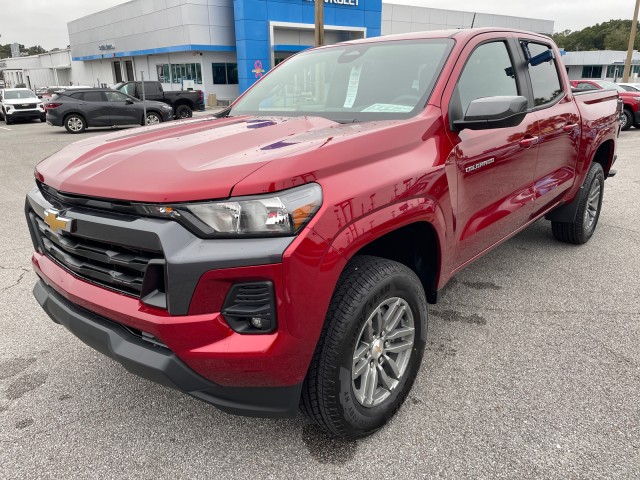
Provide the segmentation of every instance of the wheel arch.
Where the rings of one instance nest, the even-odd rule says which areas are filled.
[[[593,156],[591,163],[599,163],[602,167],[605,174],[605,178],[607,178],[613,162],[614,153],[615,149],[615,145],[614,140],[610,139],[601,143],[596,150]]]
[[[69,117],[69,116],[74,115],[81,117],[85,124],[85,128],[90,126],[87,120],[85,115],[83,113],[74,110],[74,111],[67,112],[63,117],[62,123],[64,127],[64,125]]]
[[[437,288],[441,265],[441,247],[437,232],[433,224],[427,221],[417,221],[398,228],[376,238],[359,249],[352,255],[370,255],[398,262],[406,266],[416,273],[422,284],[429,303],[436,303],[438,288]]]

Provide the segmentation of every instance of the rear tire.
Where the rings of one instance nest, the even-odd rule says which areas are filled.
[[[634,117],[633,113],[626,109],[624,109],[621,115],[620,120],[621,129],[622,131],[626,131],[630,129],[634,122]]]
[[[176,118],[179,119],[191,118],[193,114],[192,110],[189,106],[185,105],[178,105],[180,106],[176,107],[175,114]]]
[[[552,221],[552,232],[555,238],[562,242],[576,244],[584,244],[589,240],[595,231],[601,210],[604,187],[604,173],[601,165],[594,162],[591,165],[584,182],[584,187],[579,194],[578,207],[574,221],[570,223],[556,222]]]
[[[64,124],[65,128],[69,133],[74,134],[78,134],[84,132],[86,129],[86,124],[85,120],[82,116],[75,114],[71,114],[64,118]]]
[[[349,439],[364,437],[373,433],[383,426],[399,409],[409,392],[419,370],[426,342],[427,316],[427,304],[423,287],[414,272],[400,263],[376,257],[357,256],[348,263],[339,280],[328,310],[326,320],[303,386],[300,406],[302,411],[322,428],[334,435]]]

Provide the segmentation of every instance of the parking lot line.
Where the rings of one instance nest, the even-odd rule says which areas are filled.
[[[7,130],[7,131],[11,131],[12,129],[4,127],[0,127],[0,129]]]

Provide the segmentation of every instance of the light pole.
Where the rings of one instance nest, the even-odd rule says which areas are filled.
[[[637,28],[638,16],[639,11],[640,7],[640,0],[636,0],[635,8],[634,13],[631,29],[629,42],[623,77],[623,82],[625,83],[629,81],[632,58]]]
[[[315,47],[322,46],[324,43],[324,16],[323,12],[324,0],[315,0]]]

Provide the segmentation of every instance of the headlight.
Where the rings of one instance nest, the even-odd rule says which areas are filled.
[[[291,236],[297,234],[311,219],[322,205],[322,190],[319,184],[313,183],[272,194],[232,198],[225,200],[210,202],[169,205],[137,205],[141,213],[157,217],[174,219],[200,236],[211,237],[274,236]]]
[[[635,100],[639,102],[640,102],[640,97],[633,97],[634,99]]]

